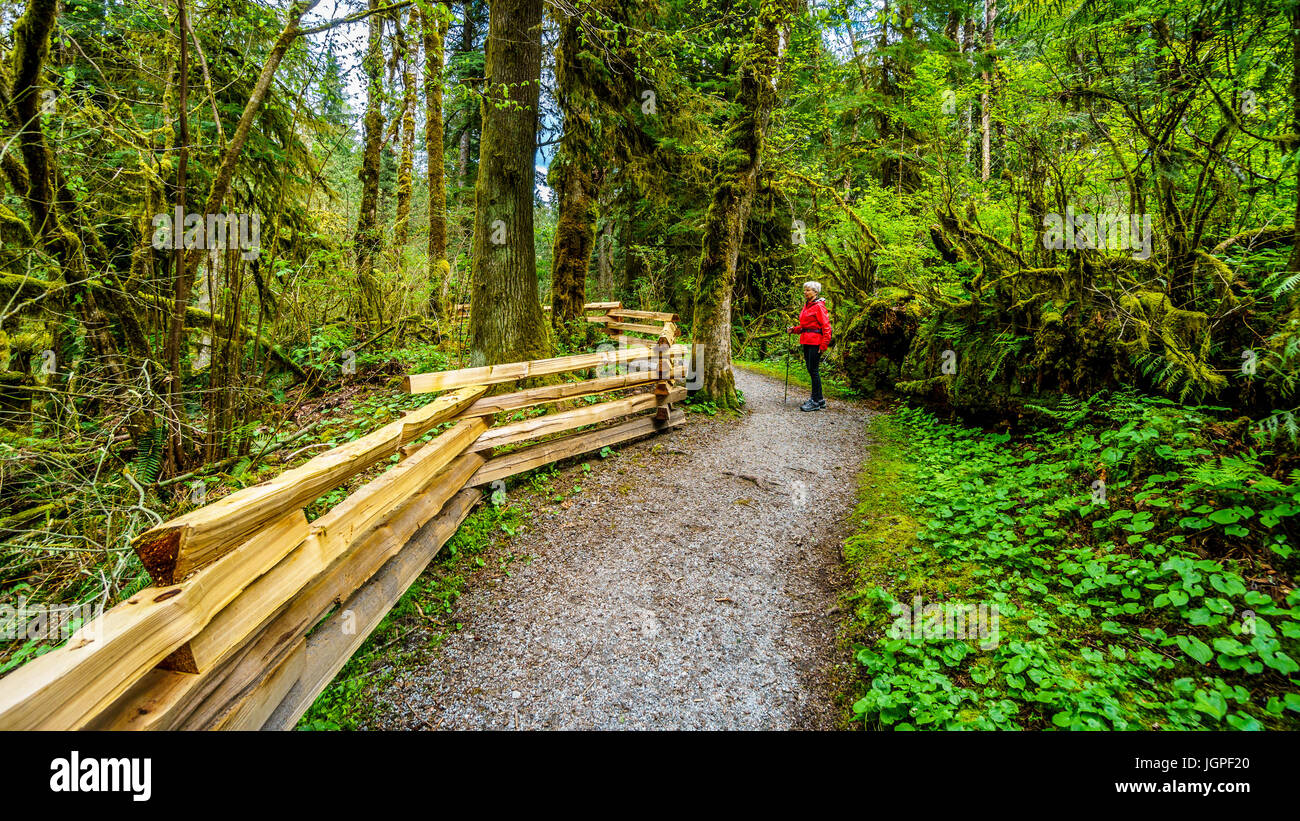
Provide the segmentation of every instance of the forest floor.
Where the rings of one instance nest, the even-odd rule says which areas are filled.
[[[373,702],[361,727],[369,729],[834,729],[843,725],[844,707],[835,701],[849,661],[835,654],[842,572],[839,546],[857,498],[857,475],[867,454],[867,424],[873,412],[861,403],[833,398],[827,411],[800,413],[806,391],[792,384],[788,401],[779,380],[737,369],[735,378],[747,401],[742,416],[692,414],[678,429],[565,470],[544,485],[510,491],[533,494],[528,522],[508,544],[512,555],[528,557],[491,573],[476,573],[454,606],[459,630],[435,636],[436,652],[397,654],[418,663],[392,665],[356,696]],[[402,637],[407,650],[431,644],[418,630]]]

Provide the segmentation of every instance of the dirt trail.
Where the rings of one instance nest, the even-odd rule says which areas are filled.
[[[837,719],[829,681],[834,663],[835,588],[842,523],[854,505],[856,474],[866,454],[866,407],[838,399],[816,414],[797,410],[807,391],[793,386],[783,405],[782,382],[737,369],[735,377],[750,410],[741,420],[690,415],[682,428],[620,450],[608,459],[593,458],[589,475],[570,467],[553,485],[566,490],[579,481],[584,491],[537,513],[510,549],[536,558],[493,583],[475,583],[459,601],[457,619],[464,624],[423,667],[403,670],[379,691],[380,716],[368,725],[376,729],[834,729]]]

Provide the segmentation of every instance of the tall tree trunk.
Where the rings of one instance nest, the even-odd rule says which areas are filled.
[[[991,175],[991,103],[993,75],[990,66],[982,72],[983,90],[981,94],[981,180],[988,181]],[[994,39],[993,28],[997,13],[996,0],[984,0],[984,43],[985,59],[991,62]]]
[[[1293,5],[1288,12],[1292,58],[1292,70],[1289,86],[1292,109],[1292,134],[1300,134],[1300,5]],[[1296,170],[1296,200],[1293,221],[1292,251],[1288,263],[1288,271],[1300,272],[1300,162]],[[1300,290],[1294,290],[1291,303],[1300,307]]]
[[[534,160],[540,83],[542,0],[494,0],[490,7],[489,33],[486,45],[481,144],[472,252],[473,263],[470,328],[471,364],[478,365],[543,358],[551,354],[549,331],[540,306],[534,244],[533,204],[534,196]]]
[[[401,153],[399,161],[397,198],[394,231],[394,246],[400,251],[408,243],[412,192],[412,183],[415,137],[415,110],[418,93],[414,74],[412,37],[402,27],[399,18],[394,23],[396,31],[395,46],[402,70],[403,98],[401,117]],[[409,22],[412,31],[416,28],[418,9],[412,6]]]
[[[472,113],[467,113],[467,120],[462,129],[459,142],[457,173],[458,173],[458,186],[464,192],[469,186],[469,169],[472,121],[473,117]],[[462,4],[463,12],[462,34],[459,53],[466,54],[473,50],[476,33],[474,15],[473,0]],[[471,86],[470,78],[462,77],[460,81],[462,85]]]
[[[599,291],[602,297],[606,299],[613,299],[613,278],[612,249],[614,238],[614,221],[607,206],[609,201],[603,209],[603,220],[597,252],[597,279]]]
[[[436,318],[442,314],[442,294],[449,272],[447,257],[447,221],[446,178],[443,157],[444,130],[443,119],[443,42],[448,28],[444,16],[425,5],[422,9],[422,25],[424,56],[424,71],[423,75],[426,111],[425,138],[427,154],[427,186],[429,194],[428,276],[430,287],[429,313]]]
[[[973,17],[965,17],[962,29],[962,52],[967,55],[967,63],[973,67],[973,58],[976,27]],[[964,136],[964,159],[968,165],[971,161],[971,157],[973,141],[973,118],[972,103],[967,100],[963,116]]]
[[[86,251],[96,252],[97,262],[108,256],[100,241],[76,210],[76,201],[61,183],[55,158],[44,136],[40,115],[42,71],[49,53],[51,32],[56,27],[58,0],[29,0],[27,8],[13,26],[12,87],[7,89],[9,126],[15,130],[23,165],[5,163],[5,172],[16,192],[23,195],[30,214],[30,235],[57,259],[96,353],[120,385],[129,382],[94,289],[83,284],[92,277]],[[110,310],[118,305],[125,337],[137,357],[147,357],[150,352],[131,306],[117,293],[105,289],[102,293]],[[131,431],[138,434],[153,423],[148,413],[141,412],[132,417]],[[115,278],[105,263],[105,274],[95,274],[111,287],[116,285]]]
[[[164,475],[175,475],[185,465],[184,428],[182,421],[185,411],[182,395],[183,379],[180,362],[186,309],[190,296],[192,275],[184,263],[172,266],[175,272],[172,307],[163,357],[168,369],[166,378],[167,434],[166,458],[163,469]],[[189,61],[187,27],[187,12],[184,0],[176,0],[179,52],[177,94],[177,120],[176,213],[182,216],[182,223],[173,227],[175,231],[184,231],[186,208],[186,183],[189,143],[188,116],[188,79]]]
[[[582,315],[594,236],[596,185],[593,172],[597,162],[591,123],[593,95],[586,72],[581,65],[582,37],[582,16],[574,14],[562,20],[560,40],[556,53],[557,94],[563,117],[563,136],[550,169],[551,186],[557,195],[558,216],[553,247],[551,287],[552,323],[558,328]]]
[[[622,270],[617,291],[617,299],[630,303],[634,295],[636,282],[643,274],[643,259],[634,249],[636,242],[635,222],[640,194],[634,181],[625,178],[622,194],[624,218],[620,226],[620,236],[619,243],[622,255]]]
[[[724,407],[738,407],[731,361],[731,301],[739,255],[759,173],[765,134],[775,101],[774,79],[778,70],[779,32],[789,15],[782,0],[763,0],[754,27],[753,51],[742,67],[736,119],[728,130],[722,164],[713,181],[713,192],[706,219],[693,311],[694,337],[699,355],[693,366],[703,381],[696,395]]]
[[[360,291],[360,315],[363,320],[374,322],[377,327],[382,320],[377,289],[373,274],[374,259],[382,248],[382,236],[377,214],[378,208],[380,157],[384,120],[380,105],[383,92],[383,70],[384,64],[382,42],[383,16],[373,13],[369,18],[369,45],[362,62],[367,81],[367,106],[364,122],[364,150],[359,176],[362,186],[357,229],[355,235],[357,284]],[[379,0],[369,0],[369,8],[373,11],[377,8]]]

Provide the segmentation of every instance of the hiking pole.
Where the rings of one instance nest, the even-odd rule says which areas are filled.
[[[787,348],[785,358],[785,385],[783,399],[783,406],[787,403],[788,397],[789,372],[791,352],[791,349],[788,345]]]

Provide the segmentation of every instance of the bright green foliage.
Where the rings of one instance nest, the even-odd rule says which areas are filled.
[[[882,540],[873,516],[899,516],[864,492],[865,527],[844,546],[861,580],[853,592],[855,653],[862,675],[852,714],[871,728],[1245,729],[1300,727],[1300,593],[1289,587],[1300,504],[1300,474],[1277,479],[1263,470],[1260,455],[1248,449],[1225,453],[1212,418],[1169,402],[1121,395],[1109,401],[1060,409],[1064,429],[1010,436],[940,422],[922,410],[898,409],[878,432],[891,441],[898,496],[910,499],[920,528]],[[889,637],[890,607],[919,595],[926,602],[998,605],[996,647],[979,649],[991,639]],[[867,478],[883,477],[878,465]]]

